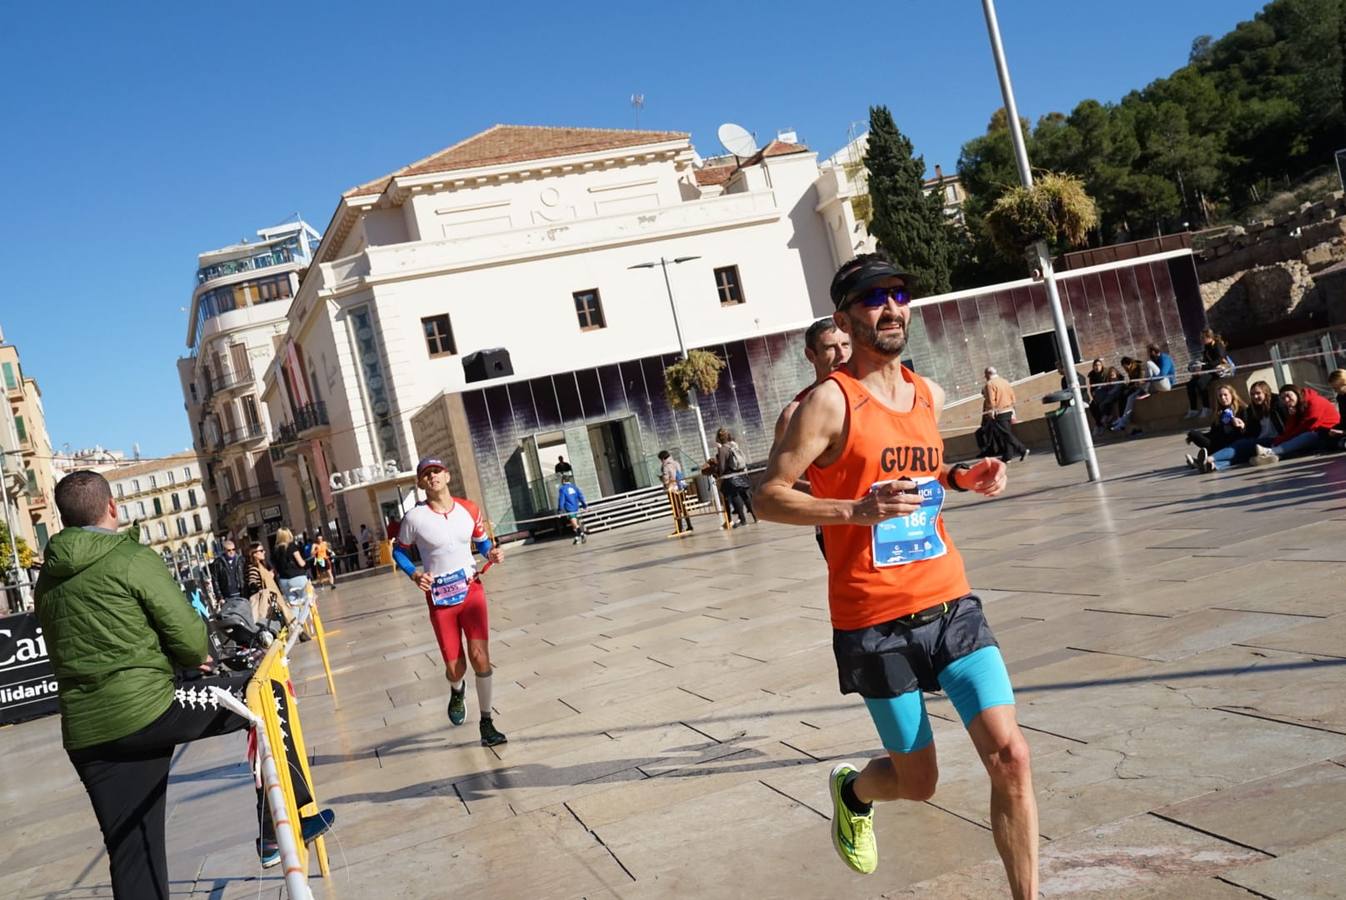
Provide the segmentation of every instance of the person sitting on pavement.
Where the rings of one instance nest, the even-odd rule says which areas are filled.
[[[1216,394],[1217,408],[1209,427],[1206,431],[1194,430],[1187,432],[1187,442],[1197,446],[1197,453],[1185,456],[1188,467],[1200,471],[1204,470],[1203,462],[1207,455],[1230,446],[1247,435],[1247,423],[1244,417],[1244,404],[1230,385],[1221,385]]]
[[[1224,374],[1229,372],[1227,348],[1224,343],[1212,329],[1206,328],[1201,332],[1202,346],[1200,355],[1190,366],[1193,376],[1186,384],[1189,409],[1184,418],[1200,418],[1210,414],[1209,403],[1209,391],[1212,384]]]
[[[572,473],[561,474],[561,482],[558,488],[557,505],[558,513],[567,518],[567,523],[573,535],[572,544],[587,543],[587,534],[579,515],[581,509],[587,510],[587,502],[582,492],[574,482]]]
[[[1336,369],[1329,375],[1329,383],[1336,393],[1336,400],[1339,417],[1339,424],[1337,428],[1329,430],[1329,438],[1332,445],[1330,449],[1338,451],[1346,450],[1346,429],[1342,429],[1346,422],[1346,369]]]
[[[113,896],[120,900],[170,897],[164,817],[170,765],[179,744],[250,728],[251,722],[221,707],[208,687],[240,693],[252,673],[200,678],[209,663],[206,623],[187,603],[158,553],[140,543],[135,532],[117,532],[118,508],[104,476],[82,469],[65,476],[55,488],[55,502],[66,527],[51,538],[36,591],[36,609],[56,677],[63,746],[88,795],[106,847]],[[257,791],[257,815],[263,830],[257,848],[264,867],[281,862],[261,789]],[[299,823],[305,843],[328,831],[335,818],[331,810],[323,810]],[[291,746],[284,753],[295,773],[293,781],[300,808],[313,800]]]
[[[1253,383],[1250,392],[1250,402],[1241,417],[1245,425],[1245,437],[1238,439],[1228,446],[1208,453],[1198,450],[1196,457],[1196,466],[1199,471],[1207,473],[1224,470],[1235,464],[1247,463],[1256,453],[1260,443],[1269,445],[1282,433],[1289,415],[1280,397],[1265,380]]]
[[[1281,387],[1280,396],[1289,414],[1283,433],[1273,441],[1271,446],[1259,445],[1255,456],[1249,461],[1256,465],[1263,465],[1294,457],[1324,452],[1333,449],[1331,431],[1338,428],[1341,422],[1337,406],[1312,388],[1288,384]]]

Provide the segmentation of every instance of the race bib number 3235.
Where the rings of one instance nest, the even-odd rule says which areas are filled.
[[[947,547],[938,531],[937,524],[945,497],[945,490],[935,477],[914,478],[921,500],[920,507],[908,515],[885,520],[872,527],[872,551],[875,567],[897,566],[940,557],[947,553]],[[891,482],[877,482],[875,488]]]

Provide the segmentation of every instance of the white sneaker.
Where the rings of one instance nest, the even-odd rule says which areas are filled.
[[[1249,461],[1252,465],[1261,466],[1279,462],[1280,457],[1267,447],[1259,446],[1256,454]]]
[[[1185,457],[1185,461],[1186,465],[1189,469],[1196,469],[1197,465],[1195,457],[1188,453]]]

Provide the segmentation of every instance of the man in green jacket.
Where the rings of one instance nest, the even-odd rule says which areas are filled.
[[[165,801],[171,757],[176,745],[195,739],[244,730],[250,723],[214,704],[204,686],[215,685],[237,690],[246,683],[246,676],[201,678],[185,690],[177,672],[202,668],[209,660],[205,623],[186,600],[159,556],[130,534],[116,532],[117,508],[106,479],[93,471],[77,471],[60,480],[54,497],[66,527],[49,541],[36,591],[36,606],[57,680],[64,747],[89,795],[108,852],[112,887],[115,898],[169,898],[165,835]],[[279,860],[268,816],[263,816],[259,791],[258,814],[265,822],[259,849],[265,865]],[[333,816],[328,809],[302,822],[303,838],[310,840],[330,827]],[[307,785],[298,777],[295,789],[301,806],[309,801]]]

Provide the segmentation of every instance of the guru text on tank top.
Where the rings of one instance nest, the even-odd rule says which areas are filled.
[[[846,440],[839,459],[825,467],[810,465],[807,476],[814,497],[851,500],[862,498],[877,484],[906,477],[917,482],[923,506],[908,516],[888,520],[875,526],[833,525],[823,527],[829,572],[829,605],[834,628],[851,630],[881,623],[970,594],[962,559],[946,533],[941,513],[945,492],[938,479],[944,450],[927,382],[903,366],[900,374],[916,388],[912,410],[898,413],[875,398],[857,379],[841,369],[828,376],[846,395]]]

